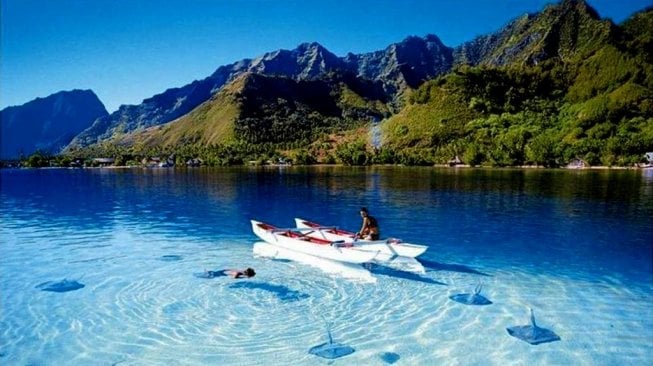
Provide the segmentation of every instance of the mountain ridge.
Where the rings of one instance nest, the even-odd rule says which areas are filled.
[[[169,122],[186,114],[208,99],[223,86],[244,72],[250,72],[294,78],[300,80],[308,80],[325,75],[331,72],[355,72],[375,81],[384,81],[386,92],[396,97],[407,87],[413,87],[421,82],[448,70],[451,63],[451,49],[444,46],[436,36],[430,35],[423,38],[417,37],[407,37],[404,41],[390,45],[385,50],[360,55],[360,63],[352,61],[351,56],[338,57],[316,42],[303,43],[293,50],[278,50],[266,53],[253,59],[246,59],[218,67],[214,73],[203,79],[194,81],[181,87],[168,89],[164,92],[145,99],[138,105],[123,105],[115,112],[94,122],[92,126],[78,135],[70,144],[70,148],[81,147],[109,138],[115,134],[121,134]],[[426,53],[436,54],[442,51],[445,55],[437,62],[430,62],[416,69],[406,65],[407,55],[422,56]],[[369,66],[374,62],[381,63],[379,67]]]
[[[210,76],[147,98],[139,105],[122,106],[113,114],[101,117],[72,141],[68,148],[74,149],[103,141],[138,142],[140,138],[127,137],[135,132],[151,145],[160,140],[167,146],[186,143],[219,143],[238,139],[250,143],[238,126],[264,126],[283,121],[291,133],[276,143],[305,139],[306,135],[295,135],[300,118],[309,118],[312,112],[328,119],[340,128],[391,115],[408,115],[420,105],[414,100],[429,100],[434,82],[452,83],[456,78],[441,79],[445,75],[461,73],[462,93],[449,103],[465,113],[438,117],[447,122],[456,116],[475,116],[526,107],[536,95],[527,89],[555,91],[556,95],[541,95],[560,105],[565,103],[575,106],[564,113],[574,113],[582,119],[588,115],[583,106],[599,96],[614,100],[620,92],[636,104],[646,100],[646,86],[651,84],[650,53],[641,49],[651,44],[651,35],[640,27],[650,23],[650,18],[640,12],[624,22],[623,28],[603,18],[583,0],[565,0],[535,13],[524,15],[512,20],[499,30],[449,48],[436,35],[410,36],[381,50],[338,57],[317,42],[302,43],[292,50],[278,50],[218,67]],[[250,87],[257,82],[275,87],[258,89],[259,94],[245,93],[248,99],[262,104],[215,100],[221,90],[236,84],[242,75]],[[435,126],[423,118],[431,113],[419,113],[411,123],[411,131],[420,131],[419,126],[430,124],[423,132],[421,146],[446,142],[448,137],[432,136]],[[326,101],[315,104],[296,96],[305,81],[330,92],[320,95]],[[340,108],[338,113],[324,115],[317,109],[329,104],[337,106],[344,100],[361,108]],[[539,68],[545,73],[555,73],[557,77],[533,77],[528,68]],[[516,83],[513,85],[483,85],[478,82]],[[506,98],[487,93],[487,89],[506,94]],[[516,103],[512,98],[526,98],[527,104]],[[259,112],[264,106],[271,120]],[[166,140],[156,135],[168,130]],[[317,126],[326,128],[320,120],[312,120]],[[640,67],[643,72],[622,71]],[[470,90],[476,90],[476,97],[470,100]],[[445,103],[437,107],[446,110],[450,106]],[[219,111],[220,102],[224,104],[226,111]],[[386,128],[386,133],[391,137],[394,132]],[[530,79],[534,85],[522,84]],[[185,134],[192,129],[194,137]],[[312,131],[311,126],[304,126],[306,131]],[[629,81],[634,75],[641,79]],[[350,79],[358,80],[358,87]],[[185,127],[171,127],[177,123]],[[637,110],[646,111],[645,105]]]
[[[19,106],[11,106],[0,111],[1,139],[1,148],[0,155],[2,159],[15,159],[22,155],[26,156],[36,151],[40,151],[48,154],[57,154],[78,134],[85,129],[97,118],[108,114],[103,104],[92,90],[85,90],[75,89],[68,91],[60,91],[45,97],[40,97]]]

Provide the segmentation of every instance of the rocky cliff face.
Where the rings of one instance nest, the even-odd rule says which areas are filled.
[[[90,126],[93,121],[108,114],[104,106],[91,90],[75,90],[71,91],[62,91],[44,98],[38,98],[23,105],[8,107],[0,112],[1,140],[1,159],[15,159],[22,155],[28,155],[38,150],[47,153],[57,153],[64,147],[79,133]]]
[[[357,55],[349,53],[344,59],[348,70],[352,71],[360,77],[375,81],[381,81],[385,86],[387,93],[393,96],[407,87],[416,88],[424,81],[450,71],[453,61],[453,49],[445,46],[435,35],[428,35],[424,38],[416,37],[409,37],[399,43],[391,45],[384,50],[375,52]]]

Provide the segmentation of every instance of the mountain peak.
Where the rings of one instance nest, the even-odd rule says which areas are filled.
[[[543,11],[533,14],[528,14],[514,19],[497,32],[479,37],[463,44],[456,48],[455,53],[456,63],[476,65],[481,64],[498,66],[512,63],[535,64],[546,59],[556,58],[567,61],[573,58],[581,58],[590,55],[598,48],[613,38],[614,24],[608,20],[602,20],[597,12],[583,0],[564,0],[560,3],[547,6]]]
[[[568,10],[574,9],[578,11],[587,12],[593,14],[598,20],[600,17],[596,11],[596,10],[591,7],[585,0],[562,0],[558,7],[565,9],[570,9]]]
[[[573,13],[578,15],[587,16],[592,19],[597,20],[601,20],[601,18],[597,11],[592,7],[584,0],[563,0],[558,4],[554,4],[547,7],[542,13],[543,15],[547,16],[551,15],[558,16],[564,16],[570,13]],[[555,14],[550,14],[547,12],[552,12]]]
[[[94,98],[99,100],[96,95],[92,90],[88,89],[73,89],[71,90],[64,90],[56,92],[45,97],[38,97],[22,105],[10,106],[6,107],[3,111],[11,108],[22,107],[29,104],[45,100],[53,100],[59,98]]]
[[[327,51],[327,49],[319,43],[317,42],[306,42],[298,45],[295,50],[299,52],[305,52],[311,50],[318,50],[323,51],[321,50]]]
[[[317,42],[311,42],[309,43],[302,43],[292,50],[279,50],[265,54],[253,60],[248,70],[253,72],[269,74],[284,75],[293,78],[313,78],[326,73],[330,70],[342,67],[343,61]]]
[[[424,38],[425,41],[429,43],[434,43],[438,44],[443,45],[443,44],[439,37],[433,34],[427,34]]]
[[[433,34],[427,34],[426,36],[422,37],[421,37],[414,35],[409,36],[404,39],[400,42],[396,44],[420,44],[429,43],[436,44],[440,46],[444,47],[444,45],[438,36],[437,36]]]

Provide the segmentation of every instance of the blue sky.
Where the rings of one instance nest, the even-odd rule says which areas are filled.
[[[342,56],[348,52],[359,53],[382,49],[411,35],[436,34],[447,46],[455,46],[476,36],[497,30],[513,18],[527,12],[536,12],[554,1],[538,0],[347,0],[312,1],[307,0],[0,0],[1,31],[0,76],[0,108],[25,103],[37,97],[44,97],[61,90],[93,89],[111,113],[121,104],[138,104],[144,99],[172,87],[178,87],[211,74],[217,67],[277,49],[291,49],[304,42],[318,42],[337,55]],[[604,17],[610,18],[619,23],[635,12],[651,4],[651,0],[588,0],[590,4]]]

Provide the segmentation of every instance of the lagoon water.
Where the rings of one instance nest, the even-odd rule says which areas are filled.
[[[650,364],[653,357],[653,171],[490,170],[384,167],[362,168],[326,167],[174,169],[0,170],[0,365],[315,365],[323,364],[408,365],[447,364],[456,365],[527,364],[590,365]],[[296,216],[357,231],[359,206],[367,206],[381,224],[382,234],[430,246],[420,260],[427,272],[419,275],[369,265],[374,282],[347,278],[301,262],[269,259],[252,254],[256,240],[248,221],[253,218],[279,226],[291,226]],[[562,340],[533,346],[510,336],[505,328],[529,323],[529,307],[534,310],[538,325],[554,331]],[[331,362],[308,353],[309,348],[327,341],[325,322],[331,322],[334,341],[354,347],[354,353]],[[254,266],[258,276],[245,280],[196,278],[198,271]],[[479,283],[492,305],[469,306],[448,299],[450,295],[472,292]],[[69,291],[42,291],[43,283],[65,280],[85,285]]]

